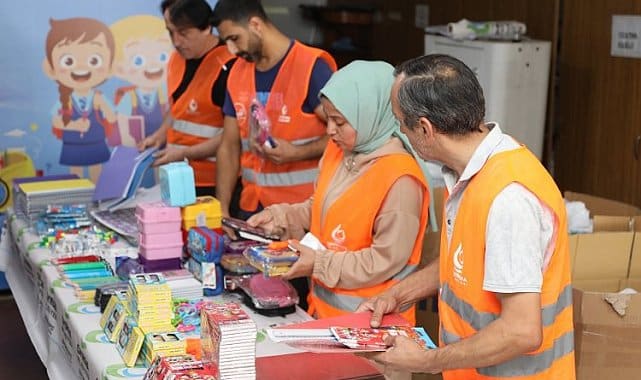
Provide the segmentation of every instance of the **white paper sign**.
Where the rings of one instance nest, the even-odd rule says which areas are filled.
[[[641,58],[641,16],[621,15],[612,15],[612,22],[611,45],[611,55],[621,57],[630,57]]]

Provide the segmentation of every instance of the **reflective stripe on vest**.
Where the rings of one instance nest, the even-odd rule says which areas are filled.
[[[498,318],[498,314],[483,312],[478,312],[468,303],[456,296],[447,283],[442,287],[440,296],[442,301],[446,303],[451,308],[474,329],[478,331],[485,327]],[[556,302],[542,308],[542,324],[544,328],[553,324],[557,316],[566,308],[572,305],[572,288],[569,284],[561,292]]]
[[[173,148],[180,149],[188,148],[190,146],[185,145],[175,144],[167,144],[167,147]],[[214,156],[215,157],[209,157],[204,159],[200,159],[197,161],[207,161],[214,162],[216,161],[216,157]]]
[[[199,137],[206,138],[211,138],[219,135],[223,132],[223,128],[204,124],[200,124],[184,120],[174,120],[172,127],[175,130],[179,132]]]
[[[242,177],[245,181],[265,187],[288,186],[292,186],[306,184],[314,182],[318,175],[318,168],[278,173],[260,173],[248,168],[242,168]]]
[[[554,362],[560,358],[574,351],[574,336],[573,331],[570,331],[555,340],[550,348],[539,353],[528,355],[522,355],[506,362],[492,366],[475,369],[479,374],[492,377],[507,377],[528,376],[535,375],[544,371],[551,367]],[[460,337],[446,330],[441,323],[439,330],[440,330],[440,336],[444,343],[449,344],[459,341]]]
[[[311,138],[307,138],[289,141],[292,145],[300,146],[321,139],[321,137],[313,137]],[[244,137],[241,141],[242,150],[243,152],[247,152],[250,150],[249,139]]]
[[[348,311],[352,312],[356,310],[361,303],[368,299],[368,298],[336,293],[322,286],[314,285],[312,288],[312,293],[322,301],[336,309]],[[411,308],[414,304],[410,303],[410,304],[401,305],[400,312],[403,312]]]
[[[400,281],[412,274],[412,273],[416,271],[417,267],[417,265],[407,264],[402,270],[392,277],[393,280],[397,280]]]

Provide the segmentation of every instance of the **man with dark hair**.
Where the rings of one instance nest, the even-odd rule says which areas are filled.
[[[321,108],[318,93],[336,68],[333,58],[326,52],[305,45],[286,36],[270,21],[259,0],[220,0],[214,10],[214,24],[230,51],[243,59],[238,61],[231,72],[223,111],[225,116],[223,137],[217,156],[217,161],[226,163],[217,173],[217,196],[221,203],[224,216],[228,216],[231,194],[240,171],[243,187],[240,200],[240,212],[238,216],[244,219],[265,207],[277,203],[298,203],[308,198],[313,193],[313,184],[318,172],[318,160],[326,147],[325,118]],[[251,119],[258,103],[264,107],[271,127],[269,139],[262,145],[249,140]]]
[[[396,80],[391,93],[392,108],[404,132],[421,158],[441,162],[448,194],[445,205],[440,258],[385,292],[363,303],[358,310],[373,310],[371,326],[379,326],[383,314],[437,293],[439,297],[440,349],[425,350],[407,339],[399,337],[389,339],[390,349],[371,358],[388,365],[416,372],[443,372],[444,380],[517,378],[522,379],[575,379],[569,250],[565,208],[562,196],[550,175],[532,153],[500,130],[497,123],[484,123],[484,99],[482,90],[473,72],[459,60],[445,55],[428,55],[403,62],[395,71]]]
[[[197,195],[211,195],[215,194],[216,168],[215,156],[222,137],[223,118],[222,109],[224,103],[228,74],[235,58],[212,32],[212,9],[205,0],[165,0],[160,3],[166,26],[176,51],[172,53],[167,66],[167,86],[170,104],[170,111],[159,130],[139,143],[140,150],[151,146],[160,147],[166,143],[166,147],[157,154],[154,166],[187,159],[194,170]]]

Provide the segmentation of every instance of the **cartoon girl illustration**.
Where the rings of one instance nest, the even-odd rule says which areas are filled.
[[[87,18],[71,18],[59,20],[50,19],[51,28],[46,39],[46,58],[43,62],[43,70],[47,76],[58,84],[59,100],[52,110],[53,133],[62,140],[60,164],[70,166],[70,172],[83,177],[85,165],[89,167],[89,176],[95,183],[100,173],[101,164],[109,159],[110,155],[106,140],[116,120],[116,116],[109,101],[95,88],[107,80],[111,73],[111,68],[114,52],[114,40],[109,28],[98,20]]]
[[[116,107],[119,129],[109,139],[111,145],[121,145],[133,146],[155,132],[162,124],[163,116],[169,107],[166,86],[166,67],[173,47],[165,26],[163,19],[149,15],[136,15],[121,19],[110,26],[115,42],[114,75],[132,85],[119,88],[116,92],[114,100]]]

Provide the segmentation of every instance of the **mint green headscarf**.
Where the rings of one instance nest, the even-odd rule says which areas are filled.
[[[353,153],[370,153],[384,145],[393,136],[398,137],[406,148],[417,160],[429,184],[431,182],[425,162],[417,156],[407,138],[400,130],[399,124],[392,112],[390,99],[391,89],[394,82],[393,67],[388,63],[381,61],[368,61],[356,60],[335,72],[319,93],[329,99],[337,110],[341,112],[357,133]],[[434,230],[438,230],[433,208],[433,196],[430,205],[430,218],[431,226]]]
[[[342,113],[357,133],[353,152],[358,153],[370,153],[384,145],[394,133],[401,134],[398,124],[391,110],[390,97],[391,88],[394,81],[393,68],[390,64],[382,61],[362,61],[358,60],[351,63],[335,72],[320,92],[331,101],[336,108]]]

